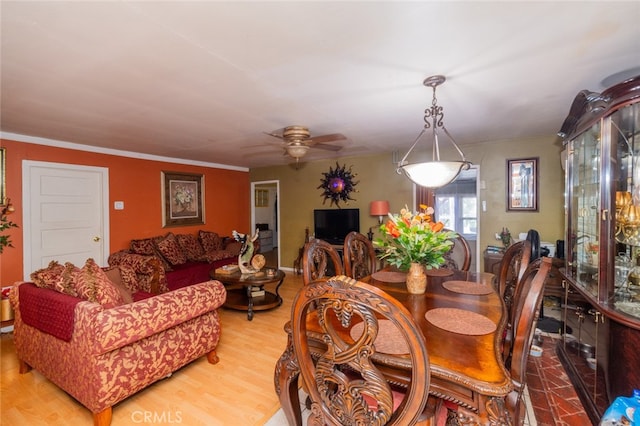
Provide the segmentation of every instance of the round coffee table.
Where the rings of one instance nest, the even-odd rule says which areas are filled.
[[[217,273],[213,269],[210,274],[212,279],[217,280],[223,283],[227,289],[227,297],[224,306],[231,309],[247,311],[248,320],[252,320],[254,311],[268,310],[282,305],[282,299],[279,294],[279,288],[282,284],[285,277],[285,273],[278,269],[267,267],[254,274],[243,274],[239,271],[230,274],[226,273]],[[270,284],[276,284],[274,292],[265,290],[264,286]]]

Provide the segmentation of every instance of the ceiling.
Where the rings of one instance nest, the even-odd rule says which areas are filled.
[[[340,152],[311,149],[304,160],[398,151],[403,155],[422,128],[424,109],[431,105],[432,90],[422,85],[427,76],[443,73],[448,80],[437,89],[438,104],[444,108],[444,123],[461,146],[486,141],[556,135],[576,94],[583,89],[598,91],[640,72],[640,2],[312,2],[186,2],[170,1],[44,2],[3,0],[1,4],[1,129],[3,137],[25,136],[73,143],[160,156],[245,167],[287,164],[293,160],[283,155],[279,140],[264,134],[289,125],[304,125],[315,135],[342,133],[347,137]]]

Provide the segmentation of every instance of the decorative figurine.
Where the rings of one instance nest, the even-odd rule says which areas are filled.
[[[251,264],[252,259],[254,251],[254,243],[259,235],[259,231],[260,230],[256,229],[255,234],[249,238],[247,234],[241,234],[234,230],[233,229],[232,234],[235,240],[242,243],[242,246],[238,258],[238,265],[242,274],[253,274],[259,272]]]

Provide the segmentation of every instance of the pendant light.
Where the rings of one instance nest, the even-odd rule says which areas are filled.
[[[445,82],[446,78],[440,74],[424,79],[423,85],[433,88],[433,98],[431,107],[426,109],[424,119],[425,123],[424,127],[410,148],[398,164],[397,173],[402,173],[417,185],[429,188],[439,188],[455,180],[461,171],[469,169],[471,165],[465,158],[463,153],[443,124],[443,108],[437,105],[436,92],[436,87]],[[424,135],[431,133],[433,141],[433,148],[432,161],[417,163],[408,163],[407,158]],[[440,161],[438,133],[439,127],[461,156],[462,161]]]

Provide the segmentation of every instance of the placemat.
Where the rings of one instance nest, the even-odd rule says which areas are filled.
[[[480,283],[468,281],[459,281],[454,280],[450,281],[442,282],[442,286],[446,289],[453,292],[457,293],[475,295],[485,295],[490,294],[494,291],[491,287]]]
[[[378,321],[378,335],[374,342],[374,346],[377,352],[389,354],[405,354],[409,352],[406,342],[399,332],[395,325],[391,321],[382,319]],[[351,337],[356,341],[362,334],[364,326],[362,321],[351,328],[350,333]]]
[[[453,308],[438,308],[426,312],[425,317],[430,323],[442,329],[459,334],[468,335],[482,335],[490,333],[496,330],[496,324],[488,318],[482,315],[470,311]]]
[[[371,277],[378,281],[394,283],[401,283],[406,281],[406,273],[401,272],[383,271],[372,273]]]
[[[426,270],[426,274],[430,276],[436,276],[441,277],[453,275],[453,271],[451,269],[445,268],[439,268],[437,269],[428,269]]]

